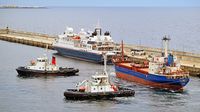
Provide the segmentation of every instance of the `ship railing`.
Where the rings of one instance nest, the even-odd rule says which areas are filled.
[[[130,63],[131,62],[130,58],[126,57],[122,58],[124,57],[118,56],[113,56],[112,58],[112,62],[115,63],[122,63],[120,62],[126,63]]]
[[[148,68],[150,66],[148,65],[137,63],[132,62],[130,65],[133,67],[140,68]]]
[[[189,76],[189,72],[183,71],[177,71],[176,72],[164,73],[166,74],[163,74],[169,78],[177,79],[178,78],[188,78]]]
[[[77,87],[83,86],[84,83],[88,81],[89,80],[84,80],[84,81],[77,83],[76,86]]]

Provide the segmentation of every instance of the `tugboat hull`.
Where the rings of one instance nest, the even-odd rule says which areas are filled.
[[[90,93],[78,91],[75,89],[67,89],[64,93],[65,98],[69,100],[86,100],[93,99],[97,100],[98,99],[108,99],[116,97],[125,97],[134,96],[135,92],[135,91],[130,89],[120,88],[119,91],[113,92],[100,92]]]
[[[80,72],[79,71],[78,69],[70,68],[61,68],[57,71],[50,71],[34,70],[27,69],[24,67],[19,67],[15,70],[18,72],[18,76],[26,77],[37,76],[70,76],[77,75],[76,73]]]

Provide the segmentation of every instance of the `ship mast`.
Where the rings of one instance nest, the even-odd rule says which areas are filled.
[[[108,77],[107,70],[107,53],[105,53],[103,54],[104,60],[104,72]]]
[[[45,64],[44,69],[45,67],[45,71],[46,73],[47,64],[48,60],[46,60],[47,58],[47,54],[44,54],[45,60]],[[48,53],[48,44],[46,44],[46,53]]]
[[[121,42],[121,49],[122,57],[122,61],[124,61],[124,50],[123,39]]]
[[[164,51],[164,57],[168,57],[168,50],[170,38],[166,36],[164,36],[162,40],[163,44],[164,49],[163,47]]]

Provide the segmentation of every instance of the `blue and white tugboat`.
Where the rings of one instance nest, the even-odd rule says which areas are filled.
[[[75,89],[68,89],[64,92],[64,96],[69,100],[79,100],[96,99],[109,99],[115,97],[123,97],[134,96],[135,92],[134,90],[126,88],[122,88],[118,87],[115,85],[110,83],[108,74],[106,70],[106,56],[104,56],[104,72],[100,74],[98,73],[97,73],[94,75],[92,75],[91,80],[85,80],[77,84]]]
[[[79,71],[78,69],[70,68],[64,67],[66,68],[60,67],[59,68],[56,64],[56,59],[53,55],[52,60],[52,62],[50,63],[47,56],[46,55],[44,56],[39,58],[38,57],[36,61],[32,61],[31,60],[30,65],[26,66],[23,66],[19,67],[16,69],[19,75],[18,76],[26,77],[33,76],[68,76],[77,75],[76,73],[80,72]]]

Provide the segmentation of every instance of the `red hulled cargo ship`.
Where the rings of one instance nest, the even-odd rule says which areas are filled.
[[[134,62],[136,61],[131,61],[127,58],[124,58],[123,53],[123,42],[122,45],[122,56],[116,57],[113,58],[113,60],[115,68],[116,75],[117,77],[125,80],[132,81],[142,84],[150,86],[156,88],[166,89],[169,90],[182,91],[184,86],[189,82],[189,73],[185,71],[182,70],[178,61],[177,58],[170,53],[168,53],[168,43],[170,39],[166,37],[165,36],[162,40],[164,45],[164,53],[162,53],[162,56],[152,56],[149,60],[138,63]]]

